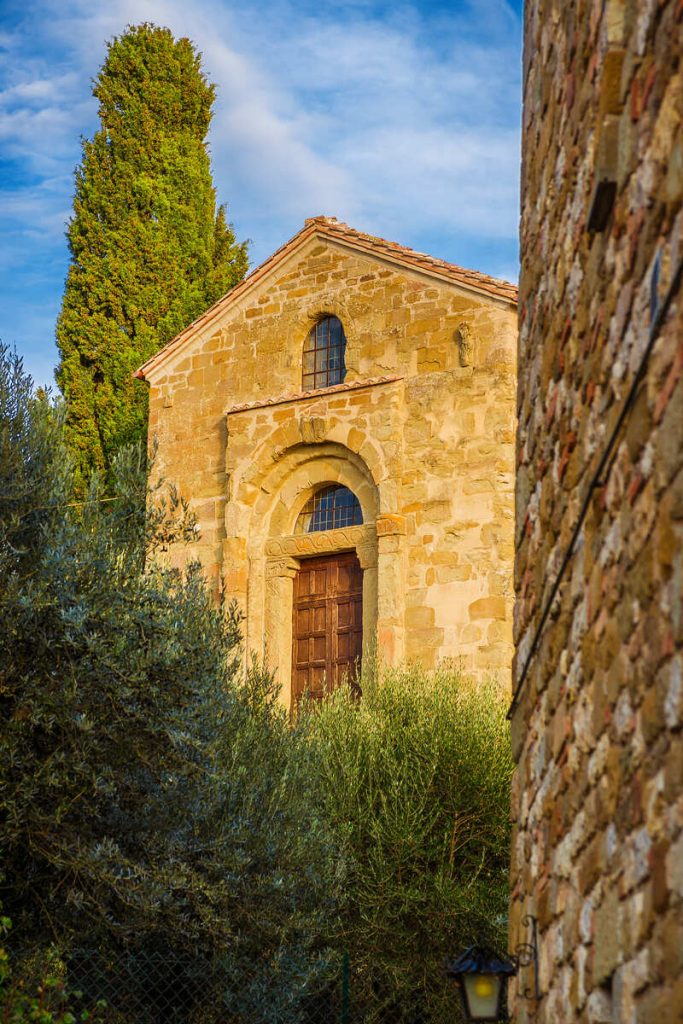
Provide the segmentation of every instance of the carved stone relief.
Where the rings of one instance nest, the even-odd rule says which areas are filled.
[[[269,539],[266,544],[266,554],[269,558],[282,559],[293,556],[303,557],[318,554],[324,554],[347,549],[366,548],[369,554],[372,549],[376,552],[375,530],[372,526],[362,525],[301,535],[292,535]]]
[[[458,327],[456,333],[456,339],[458,347],[459,361],[461,367],[466,367],[472,364],[473,343],[471,335],[471,326],[466,322],[462,322]]]
[[[289,577],[293,578],[297,570],[298,566],[297,562],[291,557],[275,557],[269,556],[266,565],[266,579],[272,579],[279,577]]]
[[[302,439],[306,444],[317,443],[324,441],[328,431],[328,424],[325,418],[321,417],[302,417],[299,418],[299,427]]]

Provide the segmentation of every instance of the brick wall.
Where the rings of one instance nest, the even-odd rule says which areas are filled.
[[[541,933],[541,1005],[511,996],[516,1021],[642,1023],[683,1021],[683,296],[679,285],[648,358],[648,339],[683,255],[683,80],[681,72],[683,4],[678,0],[528,0],[526,7],[518,413],[519,417],[516,542],[515,685],[519,684],[538,623],[602,451],[606,446],[643,357],[644,376],[599,485],[592,492],[575,551],[518,697],[512,724],[517,768],[513,792],[514,839],[512,861],[511,944],[524,940],[523,913],[536,913]]]

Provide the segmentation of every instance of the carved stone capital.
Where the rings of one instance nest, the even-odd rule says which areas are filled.
[[[378,559],[378,547],[375,538],[370,538],[356,545],[356,551],[361,569],[366,570],[376,568]]]
[[[377,536],[379,537],[397,535],[406,535],[406,521],[404,516],[396,514],[383,514],[378,517],[376,522]]]
[[[267,579],[282,578],[288,578],[293,579],[299,567],[298,563],[295,559],[286,556],[284,557],[271,557],[267,559],[265,575]]]

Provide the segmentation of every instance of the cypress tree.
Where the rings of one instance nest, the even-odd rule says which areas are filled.
[[[61,357],[56,377],[67,404],[66,437],[75,457],[82,483],[93,468],[108,471],[117,448],[145,436],[147,413],[147,390],[131,377],[136,368],[242,278],[247,269],[247,243],[237,243],[223,206],[217,206],[206,142],[215,90],[202,71],[200,56],[188,38],[175,39],[168,29],[141,23],[109,42],[107,57],[94,84],[101,126],[92,140],[84,140],[82,162],[76,173],[74,212],[67,231],[71,260],[56,334]]]

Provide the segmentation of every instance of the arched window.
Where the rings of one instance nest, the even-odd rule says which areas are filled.
[[[355,525],[359,525],[363,523],[362,512],[358,500],[351,490],[341,485],[326,485],[314,493],[304,507],[298,517],[295,529],[297,534],[330,530]]]
[[[303,359],[303,390],[309,390],[328,387],[343,382],[346,373],[345,362],[345,349],[346,341],[342,323],[337,317],[327,316],[317,322],[309,333],[304,346]]]

